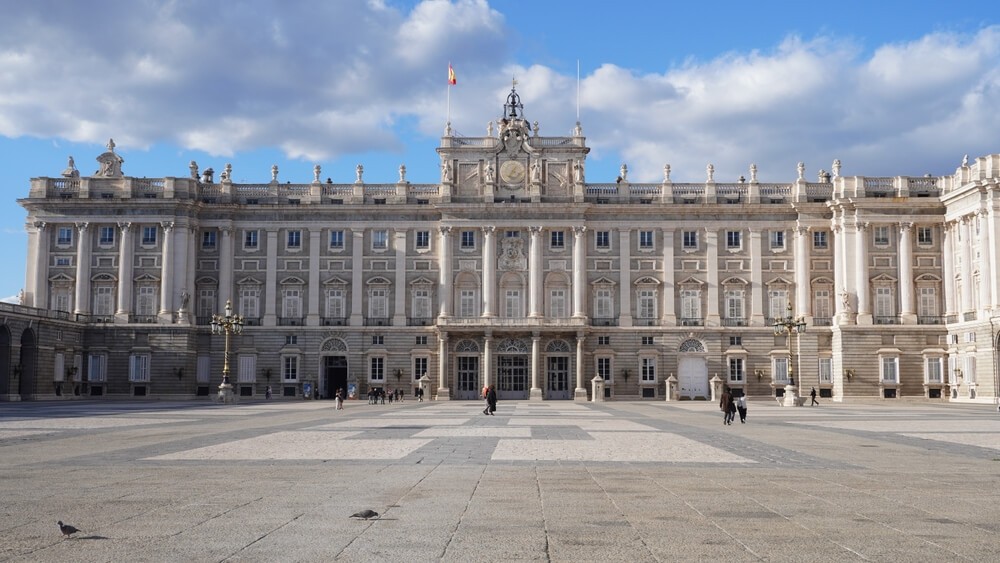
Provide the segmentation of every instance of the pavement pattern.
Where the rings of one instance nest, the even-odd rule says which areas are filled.
[[[273,400],[225,406],[201,402],[113,402],[5,403],[0,412],[0,561],[798,561],[994,561],[1000,559],[1000,415],[987,405],[880,403],[781,408],[768,401],[750,402],[747,424],[724,425],[717,407],[703,402],[501,402],[495,416],[483,416],[480,402],[402,402],[383,406],[349,400],[340,412],[329,401]],[[73,538],[62,538],[57,519],[82,529]],[[358,520],[348,516],[366,508],[380,512],[380,519]]]

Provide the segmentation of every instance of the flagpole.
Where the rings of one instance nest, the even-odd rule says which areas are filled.
[[[576,115],[576,119],[578,123],[580,119],[580,62],[578,58],[577,63],[577,78]]]

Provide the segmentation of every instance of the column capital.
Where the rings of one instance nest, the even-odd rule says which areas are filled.
[[[40,232],[44,231],[47,225],[48,224],[44,221],[36,221],[32,223],[33,227],[39,232]]]
[[[234,231],[235,230],[233,226],[229,225],[224,225],[226,226],[222,226],[218,227],[218,230],[225,236],[231,236]]]
[[[481,226],[481,228],[482,232],[486,235],[491,235],[495,232],[496,228],[495,226],[491,225],[483,225],[485,226]]]
[[[354,228],[351,228],[352,235],[356,238],[363,238],[365,232],[365,228],[352,227]]]
[[[798,235],[800,236],[804,236],[809,233],[810,227],[802,225],[798,225],[794,228],[794,232]]]
[[[529,226],[529,231],[532,237],[539,236],[542,232],[544,229],[544,227],[538,226]]]
[[[88,229],[89,227],[89,223],[87,222],[76,222],[75,225],[77,229],[81,234],[85,233]]]
[[[118,222],[117,225],[122,233],[126,234],[131,230],[132,224],[131,222]]]
[[[862,221],[856,221],[855,224],[855,229],[859,232],[863,232],[867,230],[870,225],[870,223]]]
[[[160,225],[163,229],[166,232],[170,232],[174,227],[174,222],[166,221],[164,221],[160,223]]]
[[[584,236],[587,230],[587,226],[574,226],[573,228],[572,226],[572,231],[577,238]]]
[[[394,229],[394,235],[397,239],[400,238],[405,238],[405,237],[407,233],[408,229],[402,228],[398,228],[400,229]]]
[[[912,229],[914,225],[912,222],[900,222],[899,224],[900,232],[904,234],[909,233]]]
[[[453,228],[454,227],[448,226],[439,226],[439,231],[440,233],[443,237],[447,237],[451,235]]]

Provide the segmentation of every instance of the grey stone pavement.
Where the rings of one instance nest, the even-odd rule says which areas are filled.
[[[621,402],[586,404],[567,402],[501,402],[496,416],[483,416],[479,402],[408,402],[382,406],[353,400],[340,412],[329,402],[300,401],[239,404],[95,402],[1,404],[0,413],[0,561],[836,561],[995,561],[1000,559],[1000,415],[988,405],[860,404],[789,408],[752,400],[747,425],[724,426],[716,406],[707,403]],[[382,513],[382,519],[367,521],[348,518],[365,507]],[[67,540],[59,534],[57,519],[83,530]]]

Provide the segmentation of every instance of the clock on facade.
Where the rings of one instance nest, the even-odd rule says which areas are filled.
[[[525,175],[525,170],[524,165],[517,161],[511,160],[503,163],[500,167],[500,177],[505,183],[516,184],[523,182]]]

